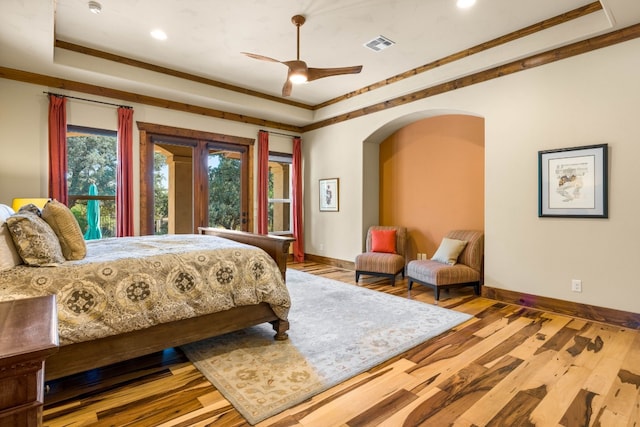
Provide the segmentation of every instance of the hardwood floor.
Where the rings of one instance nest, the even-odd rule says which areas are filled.
[[[618,327],[521,307],[474,296],[469,287],[441,294],[440,306],[472,314],[473,319],[379,366],[263,422],[258,426],[447,426],[640,426],[640,331]],[[45,400],[44,426],[247,426],[246,421],[194,367],[179,350],[170,349],[162,353],[54,382]],[[383,279],[363,276],[359,285],[433,304],[433,291],[417,284],[409,294],[406,280],[398,280],[393,288]],[[355,284],[353,271],[312,263],[289,265],[289,267],[349,283]]]

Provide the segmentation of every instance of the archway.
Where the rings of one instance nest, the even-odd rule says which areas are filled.
[[[432,255],[444,234],[452,228],[484,229],[484,119],[476,115],[458,111],[433,110],[415,113],[398,118],[380,127],[367,138],[363,147],[363,236],[369,226],[375,224],[408,226],[410,239],[409,256],[413,258],[417,252]]]

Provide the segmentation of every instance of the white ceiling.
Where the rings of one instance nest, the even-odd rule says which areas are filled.
[[[363,65],[361,74],[330,77],[294,87],[290,100],[315,105],[566,12],[588,4],[592,0],[480,0],[469,10],[458,10],[454,0],[109,0],[101,0],[102,14],[90,13],[87,0],[2,0],[0,7],[0,53],[0,66],[41,71],[76,78],[87,75],[87,79],[104,84],[111,78],[115,79],[111,87],[125,87],[126,75],[110,76],[105,67],[89,66],[91,58],[66,62],[65,56],[53,49],[54,38],[65,41],[280,97],[287,69],[285,65],[255,60],[242,55],[243,50],[282,60],[296,59],[296,28],[291,22],[292,15],[301,14],[308,20],[301,28],[301,57],[309,66],[318,68]],[[640,21],[640,0],[602,0],[604,10],[470,57],[430,78],[416,78],[412,84],[396,83],[396,91],[407,92],[446,78],[462,75],[635,23]],[[392,48],[375,53],[362,45],[381,34],[397,43]],[[169,36],[162,42],[150,38],[149,31],[161,27]]]

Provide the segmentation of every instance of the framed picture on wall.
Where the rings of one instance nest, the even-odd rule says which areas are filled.
[[[339,211],[339,178],[330,178],[328,179],[320,179],[319,182],[320,211],[335,212]]]
[[[595,145],[542,151],[538,154],[539,177],[539,217],[608,218],[608,144]]]

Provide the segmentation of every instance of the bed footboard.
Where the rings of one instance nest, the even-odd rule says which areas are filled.
[[[271,323],[276,333],[274,339],[286,341],[289,322],[278,318],[267,303],[261,303],[256,305],[236,307],[225,311],[158,325],[145,329],[85,342],[60,346],[59,351],[46,360],[45,377],[46,381],[104,366],[192,342],[267,322]]]
[[[263,235],[240,231],[206,227],[199,227],[200,234],[217,236],[258,247],[264,250],[269,256],[273,258],[281,272],[283,278],[286,282],[286,266],[289,253],[289,247],[291,243],[295,241],[295,238],[289,237],[270,235]]]

